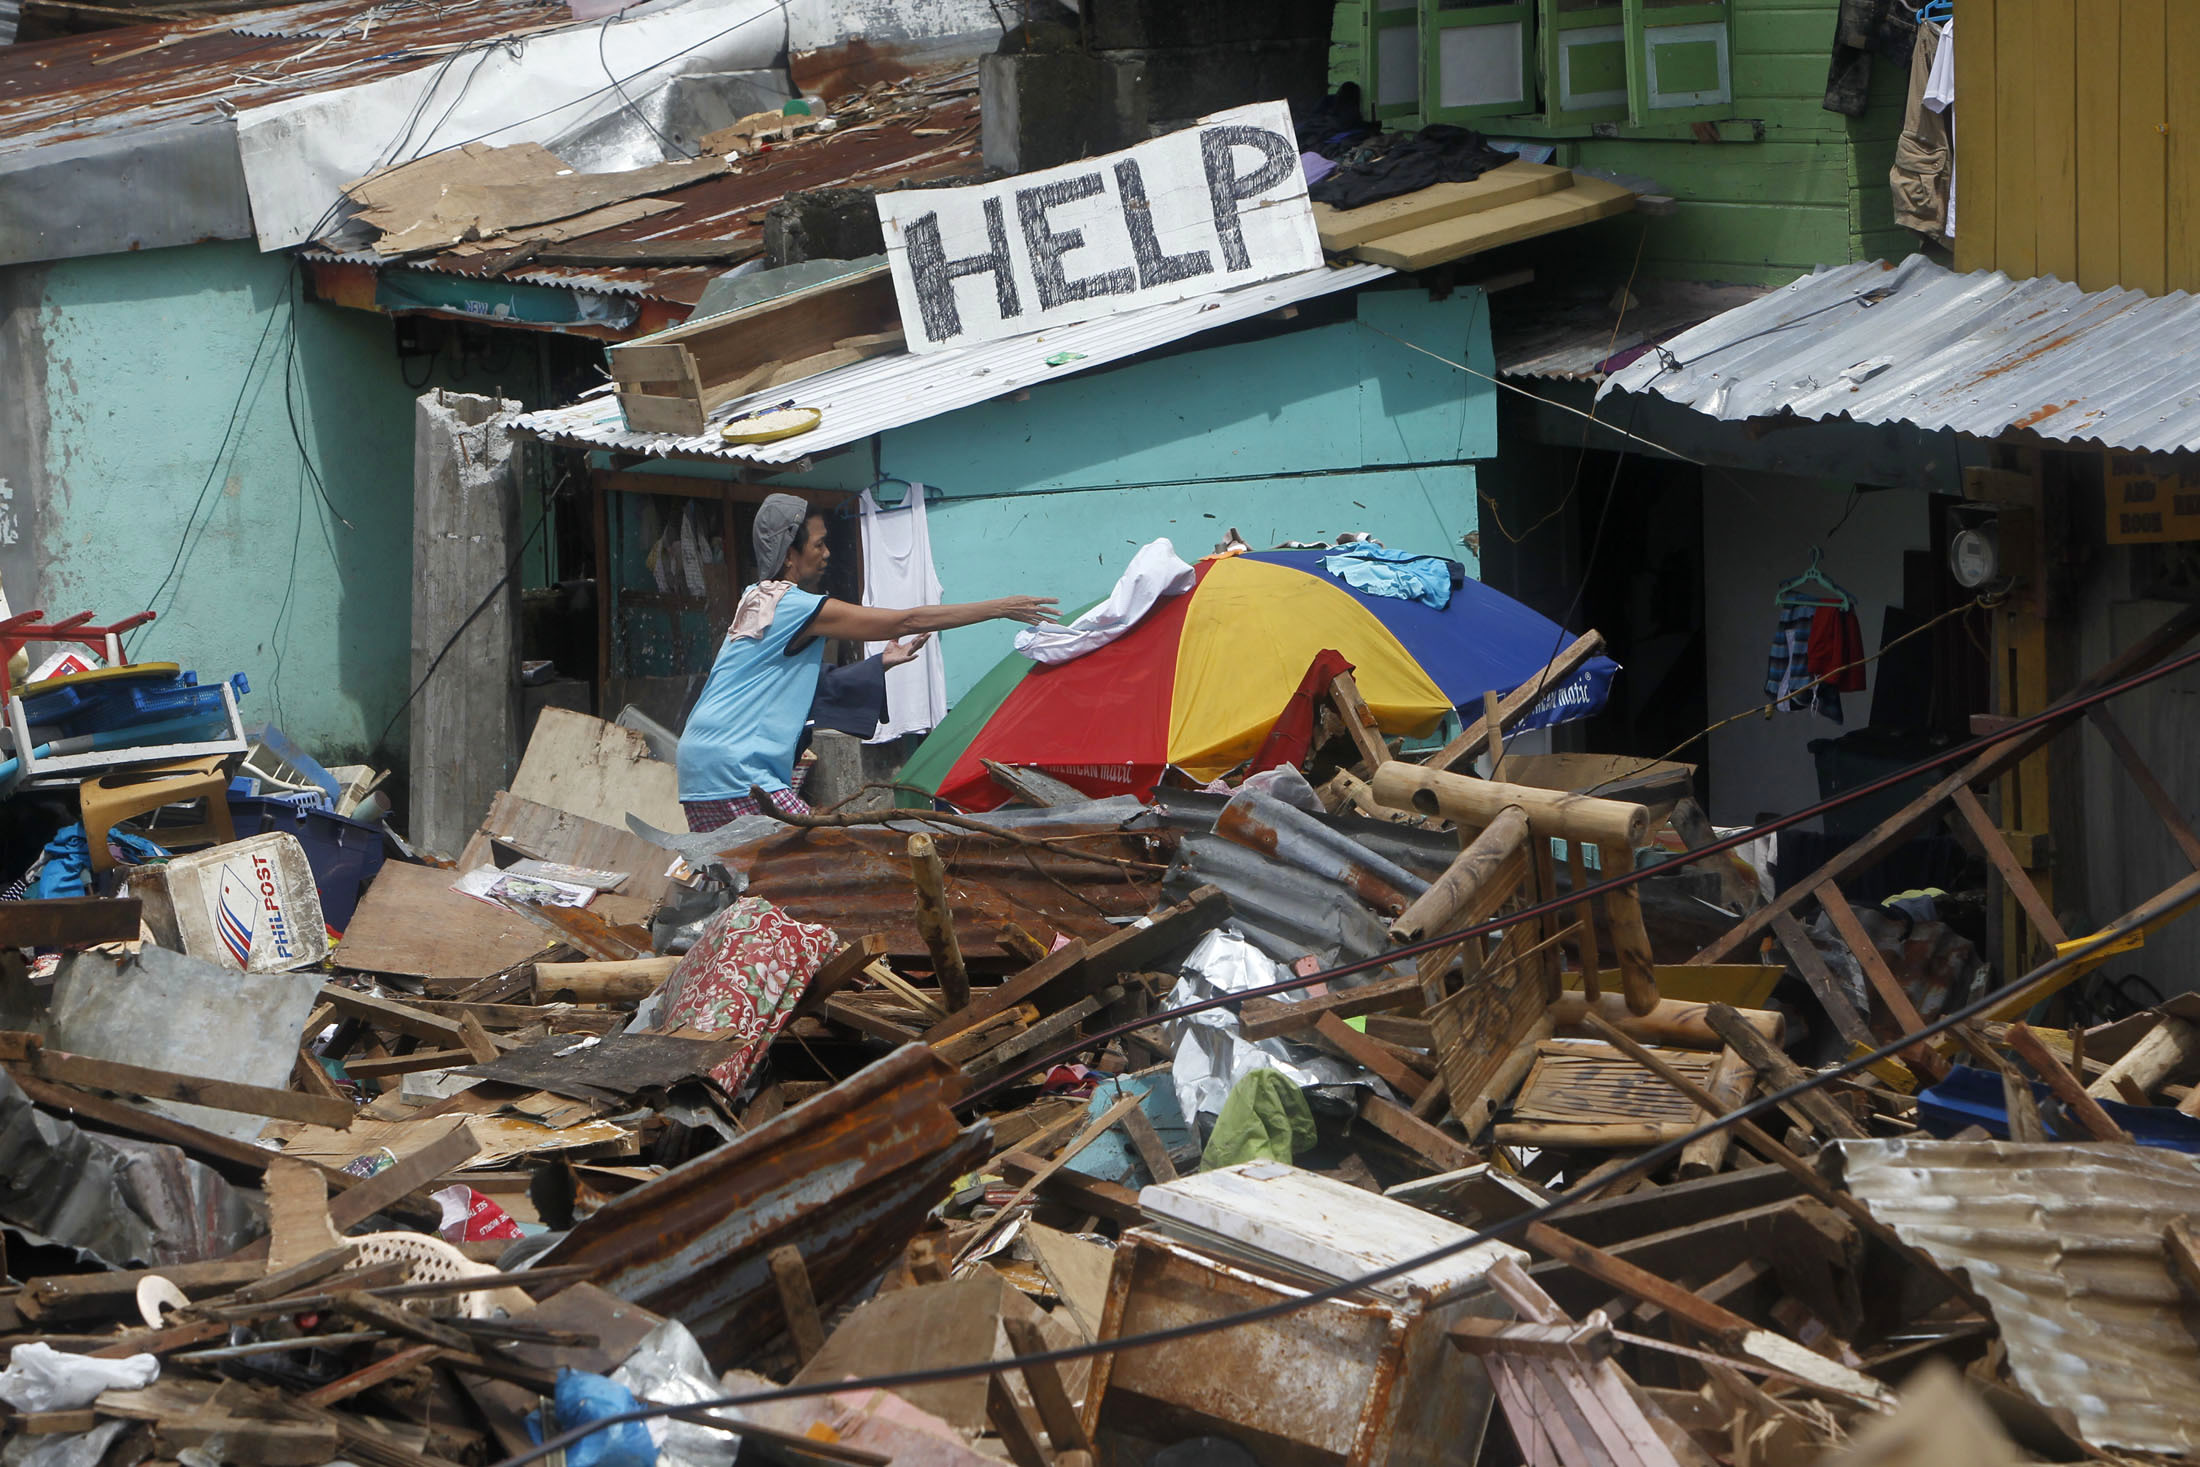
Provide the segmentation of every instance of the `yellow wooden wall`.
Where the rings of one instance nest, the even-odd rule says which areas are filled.
[[[1993,267],[2016,277],[2055,276],[2091,290],[2120,285],[2153,293],[2200,289],[2200,0],[1956,0],[1957,268],[1966,271]]]

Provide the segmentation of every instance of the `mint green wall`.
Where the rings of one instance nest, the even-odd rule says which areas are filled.
[[[1165,535],[1187,561],[1211,551],[1232,527],[1256,547],[1365,529],[1387,544],[1478,562],[1462,539],[1478,527],[1473,461],[1497,454],[1493,386],[1399,343],[1396,336],[1486,373],[1492,370],[1486,297],[1470,288],[1439,302],[1419,289],[1361,291],[1349,319],[1246,342],[1152,358],[1034,388],[1026,401],[996,400],[883,434],[877,455],[883,472],[937,486],[945,496],[927,506],[935,563],[949,602],[1014,593],[1055,595],[1068,610],[1104,597],[1138,545]],[[952,631],[944,637],[950,698],[958,697],[1010,649],[1014,627],[997,623]],[[827,461],[797,483],[858,489],[870,481],[870,453],[860,450]]]
[[[143,608],[183,544],[177,577],[153,604],[161,616],[131,641],[133,655],[194,667],[207,682],[242,670],[254,688],[243,707],[248,721],[275,720],[329,762],[362,756],[404,698],[408,668],[413,395],[400,378],[387,320],[289,298],[291,261],[236,241],[70,260],[45,267],[37,323],[45,354],[45,480],[27,524],[39,554],[39,601],[53,617],[89,608],[103,622]],[[284,400],[294,323],[296,429],[325,485],[333,513],[307,476]],[[193,505],[213,468],[212,482],[194,519]]]

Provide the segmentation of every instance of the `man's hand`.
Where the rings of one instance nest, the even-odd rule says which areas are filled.
[[[930,633],[923,633],[903,640],[889,643],[881,654],[882,666],[888,670],[914,661],[929,638]]]
[[[993,618],[1012,620],[1029,625],[1051,625],[1056,623],[1057,601],[1054,597],[1012,596],[998,599],[990,604],[994,609]]]

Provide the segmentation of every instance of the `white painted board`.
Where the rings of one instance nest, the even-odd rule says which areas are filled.
[[[1250,1162],[1143,1188],[1139,1195],[1140,1208],[1154,1219],[1199,1230],[1285,1261],[1306,1272],[1334,1280],[1352,1279],[1471,1237],[1469,1230],[1419,1209],[1304,1170],[1274,1162]],[[1529,1255],[1509,1244],[1490,1240],[1369,1287],[1371,1292],[1388,1297],[1439,1302],[1476,1288],[1489,1267],[1508,1256],[1524,1265]]]
[[[1221,291],[1319,267],[1322,256],[1288,108],[1279,100],[1218,112],[1185,129],[1114,154],[966,188],[901,190],[880,194],[877,201],[908,347],[914,354],[1019,335],[1151,305]]]

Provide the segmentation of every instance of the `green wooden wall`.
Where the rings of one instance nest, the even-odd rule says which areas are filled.
[[[1677,203],[1670,215],[1625,215],[1551,240],[1553,254],[1635,255],[1639,239],[1643,274],[1740,283],[1781,284],[1822,264],[1904,256],[1916,249],[1916,238],[1894,224],[1888,178],[1906,96],[1907,70],[1877,61],[1868,113],[1855,119],[1822,108],[1838,0],[1731,0],[1730,27],[1735,95],[1731,116],[1762,128],[1717,124],[1718,142],[1698,141],[1685,125],[1663,125],[1660,136],[1627,135],[1624,127],[1599,128],[1600,136],[1551,137],[1539,119],[1515,132],[1493,118],[1483,128],[1492,137],[1555,142],[1561,164],[1650,179]],[[1332,83],[1355,74],[1357,57],[1341,45],[1333,56]],[[1336,34],[1346,36],[1361,0],[1341,0]]]

